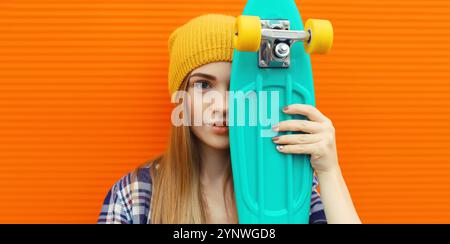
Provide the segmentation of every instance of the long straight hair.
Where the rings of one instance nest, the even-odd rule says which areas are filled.
[[[174,223],[183,224],[189,223],[196,224],[201,224],[206,223],[208,207],[204,197],[200,177],[201,163],[198,148],[199,139],[193,134],[188,126],[173,126],[172,124],[168,147],[164,154],[158,158],[156,167],[151,167],[153,174],[153,187],[151,210],[151,223],[155,223],[170,224]],[[234,223],[238,222],[236,208],[230,157],[228,157],[228,161],[223,189],[227,216],[231,218]],[[180,90],[187,91],[190,73],[188,74],[182,82]],[[185,114],[181,116],[189,116]]]

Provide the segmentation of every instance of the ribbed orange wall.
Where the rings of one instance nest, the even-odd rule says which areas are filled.
[[[175,27],[200,14],[214,12],[238,15],[245,4],[245,0],[70,0],[24,1],[2,0],[0,4],[0,222],[17,223],[95,223],[106,191],[120,177],[147,159],[163,151],[167,140],[171,105],[167,94],[166,77],[168,61],[166,42],[169,34]],[[420,222],[450,222],[450,46],[450,0],[363,0],[298,0],[304,19],[311,17],[332,19],[335,29],[335,43],[333,53],[327,56],[313,56],[313,62],[318,108],[333,120],[336,128],[340,162],[355,203],[362,219],[365,223]]]

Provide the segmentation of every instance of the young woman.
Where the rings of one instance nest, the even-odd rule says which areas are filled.
[[[98,223],[238,223],[231,170],[227,118],[228,111],[226,97],[229,86],[233,48],[232,43],[234,17],[216,14],[208,14],[193,19],[173,32],[169,39],[170,64],[169,69],[169,92],[184,91],[190,98],[213,91],[225,98],[222,104],[218,103],[213,105],[197,99],[188,99],[185,116],[192,120],[196,115],[202,114],[201,118],[216,118],[209,121],[202,121],[201,125],[189,126],[172,126],[168,148],[162,155],[145,163],[116,182],[106,195]],[[302,104],[292,104],[283,108],[283,112],[289,114],[298,114],[306,116],[310,120],[283,120],[272,128],[276,131],[306,132],[273,137],[274,146],[280,153],[291,154],[310,154],[312,166],[316,173],[313,184],[311,199],[310,223],[361,223],[359,219],[339,167],[335,139],[335,132],[331,121],[314,107]],[[317,192],[318,182],[320,183],[321,195]]]

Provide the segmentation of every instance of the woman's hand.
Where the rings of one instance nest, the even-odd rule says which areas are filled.
[[[287,114],[297,114],[306,116],[309,120],[289,120],[283,121],[273,127],[275,131],[283,131],[304,132],[307,134],[291,134],[272,138],[277,145],[277,150],[283,153],[302,154],[311,154],[311,164],[317,174],[321,188],[321,197],[324,207],[326,217],[328,223],[361,223],[361,222],[354,206],[349,192],[339,167],[337,153],[335,138],[335,130],[332,122],[313,106],[302,104],[291,104],[282,110]]]
[[[338,162],[335,135],[335,130],[331,120],[326,117],[316,108],[310,105],[302,104],[293,104],[283,108],[283,112],[287,114],[296,114],[305,116],[310,120],[285,120],[272,127],[276,131],[283,131],[304,132],[307,134],[298,134],[298,133],[273,137],[273,142],[277,144],[277,150],[282,153],[301,154],[311,154],[311,165],[317,173],[328,172],[335,170],[339,167]]]

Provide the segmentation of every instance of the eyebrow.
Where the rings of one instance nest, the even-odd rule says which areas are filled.
[[[196,73],[189,76],[189,79],[193,78],[191,77],[196,77],[196,76],[204,78],[211,80],[216,80],[216,77],[208,74],[200,73]]]

